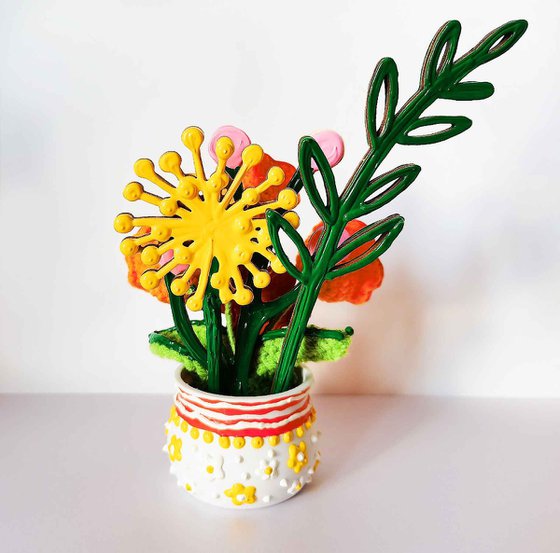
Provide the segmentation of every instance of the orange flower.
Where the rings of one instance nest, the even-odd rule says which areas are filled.
[[[255,187],[259,185],[265,180],[269,170],[273,167],[279,167],[284,171],[285,177],[281,184],[270,188],[262,193],[260,201],[264,203],[276,200],[280,191],[287,187],[289,182],[296,170],[294,166],[286,162],[276,161],[272,157],[265,153],[261,162],[248,170],[243,180],[243,186],[245,189]]]
[[[363,304],[369,300],[373,291],[381,286],[384,274],[383,266],[380,260],[376,259],[375,261],[358,270],[325,282],[322,287],[319,295],[319,299],[326,302],[336,302],[345,301],[355,304]],[[313,228],[312,232],[305,242],[311,253],[315,252],[324,224],[320,223]],[[342,243],[367,225],[363,222],[356,219],[347,224],[341,238]],[[366,252],[371,246],[373,242],[368,242],[355,250],[342,261],[347,262],[355,259]],[[296,265],[301,269],[301,262],[298,255]]]
[[[128,280],[131,285],[139,289],[146,291],[140,284],[140,275],[149,268],[141,261],[141,253],[137,253],[130,256],[125,256],[125,259],[128,266]],[[163,280],[162,280],[157,287],[149,291],[149,293],[156,297],[160,302],[169,303],[169,299],[167,289]]]
[[[324,282],[319,295],[319,300],[327,302],[338,302],[345,301],[355,304],[363,304],[369,300],[373,291],[381,286],[384,274],[382,262],[378,259],[361,269],[337,278]],[[281,296],[295,286],[296,280],[286,273],[281,275],[271,274],[271,283],[263,292],[263,301],[269,302]],[[313,229],[310,235],[304,242],[312,254],[316,250],[323,227],[323,223],[319,223]],[[341,243],[367,225],[359,220],[353,220],[347,224],[341,239]],[[347,262],[358,257],[367,251],[373,243],[369,242],[358,248],[343,260]],[[287,312],[281,319],[281,323],[287,323],[292,312]],[[296,266],[301,269],[301,261],[298,255],[296,262]]]

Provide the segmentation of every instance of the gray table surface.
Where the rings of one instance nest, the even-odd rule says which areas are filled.
[[[313,552],[486,553],[558,553],[560,549],[560,400],[453,399],[364,396],[320,396],[315,398],[322,433],[322,464],[314,482],[297,497],[275,507],[247,512],[220,510],[199,503],[178,488],[168,472],[168,460],[162,452],[164,422],[168,413],[171,398],[153,395],[0,395],[0,550],[7,553],[112,552]]]

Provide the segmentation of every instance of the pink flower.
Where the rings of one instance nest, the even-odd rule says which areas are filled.
[[[242,164],[241,154],[246,147],[252,143],[248,135],[242,130],[233,126],[221,126],[213,134],[209,144],[209,153],[213,160],[217,162],[217,157],[215,151],[215,146],[218,139],[225,136],[232,140],[234,147],[234,153],[227,161],[226,166],[229,168],[234,169]]]
[[[342,159],[344,155],[344,143],[342,137],[334,131],[330,130],[324,130],[311,135],[317,142],[326,156],[330,166],[333,167],[337,165]],[[318,168],[314,161],[312,161],[312,167],[316,172]]]
[[[160,266],[162,266],[168,262],[173,258],[174,254],[173,250],[169,250],[162,255],[160,261]],[[177,275],[182,273],[188,269],[189,265],[180,264],[170,271],[175,275]]]

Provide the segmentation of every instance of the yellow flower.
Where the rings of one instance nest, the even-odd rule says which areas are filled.
[[[256,488],[252,486],[245,486],[240,483],[236,483],[229,489],[225,490],[225,495],[231,498],[233,504],[239,506],[245,504],[250,504],[255,503],[256,499],[255,492],[256,492]]]
[[[182,440],[173,435],[168,446],[169,457],[172,462],[177,461],[182,461],[182,455],[181,451],[182,445]]]
[[[307,464],[308,460],[306,449],[306,445],[303,441],[297,446],[292,443],[289,447],[289,457],[287,461],[287,466],[293,469],[295,473],[299,473],[303,467]]]
[[[262,195],[269,187],[283,184],[284,172],[278,167],[272,167],[261,184],[243,191],[239,198],[236,194],[247,171],[259,163],[264,155],[261,146],[249,145],[242,151],[242,163],[232,180],[226,170],[226,163],[235,151],[231,138],[221,137],[216,143],[215,150],[218,161],[216,171],[206,178],[200,152],[204,136],[198,127],[189,127],[182,133],[182,141],[192,154],[195,170],[195,174],[185,174],[181,167],[181,156],[176,152],[167,152],[158,160],[161,170],[172,174],[179,180],[176,187],[156,172],[153,162],[147,159],[140,159],[134,164],[135,175],[153,182],[168,195],[163,197],[146,192],[139,182],[131,182],[124,189],[124,197],[131,201],[141,200],[158,207],[162,216],[135,217],[129,213],[122,213],[116,217],[114,227],[118,232],[129,233],[136,227],[149,226],[150,232],[142,236],[129,236],[121,242],[121,252],[129,257],[141,249],[141,259],[150,269],[145,270],[140,279],[141,285],[148,290],[156,288],[164,276],[172,271],[175,276],[170,287],[175,295],[184,295],[189,288],[193,276],[198,272],[199,278],[194,292],[187,302],[188,309],[196,311],[201,309],[213,260],[217,261],[218,270],[210,277],[210,285],[219,291],[220,299],[224,304],[232,300],[243,306],[253,300],[253,292],[244,285],[240,267],[244,267],[251,273],[255,288],[265,288],[271,281],[267,271],[259,270],[252,261],[253,254],[259,254],[269,261],[274,272],[282,273],[286,270],[274,253],[269,249],[272,245],[264,213],[268,209],[290,210],[298,204],[298,195],[291,189],[282,190],[275,201],[259,203]],[[295,227],[299,219],[292,211],[283,216]],[[160,267],[162,255],[173,250],[173,257]]]

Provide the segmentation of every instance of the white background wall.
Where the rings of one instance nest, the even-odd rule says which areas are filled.
[[[428,147],[400,147],[391,162],[419,162],[424,171],[410,190],[390,207],[407,217],[406,229],[383,259],[387,273],[384,285],[367,306],[319,305],[314,321],[335,327],[354,326],[357,332],[350,356],[340,362],[315,368],[320,391],[506,396],[560,396],[559,311],[560,298],[559,96],[559,4],[555,1],[372,1],[215,2],[104,0],[94,2],[10,0],[2,3],[0,22],[1,64],[1,161],[0,216],[2,237],[0,305],[1,345],[0,390],[8,392],[160,392],[172,390],[173,363],[151,356],[147,346],[147,332],[172,324],[168,307],[127,285],[124,261],[117,247],[121,238],[111,229],[115,213],[129,208],[120,191],[133,176],[132,164],[139,156],[157,159],[164,150],[180,148],[180,132],[193,123],[211,133],[219,124],[240,125],[275,158],[294,162],[298,137],[322,128],[334,128],[346,138],[347,156],[336,172],[341,188],[366,149],[363,111],[368,80],[379,57],[390,55],[398,61],[403,99],[414,91],[425,48],[441,23],[454,17],[462,21],[461,53],[473,46],[484,34],[509,19],[524,17],[531,23],[528,33],[510,52],[477,72],[475,78],[494,82],[496,94],[482,103],[442,103],[432,113],[466,114],[475,121],[472,129],[451,141]],[[316,222],[308,205],[304,234]]]

